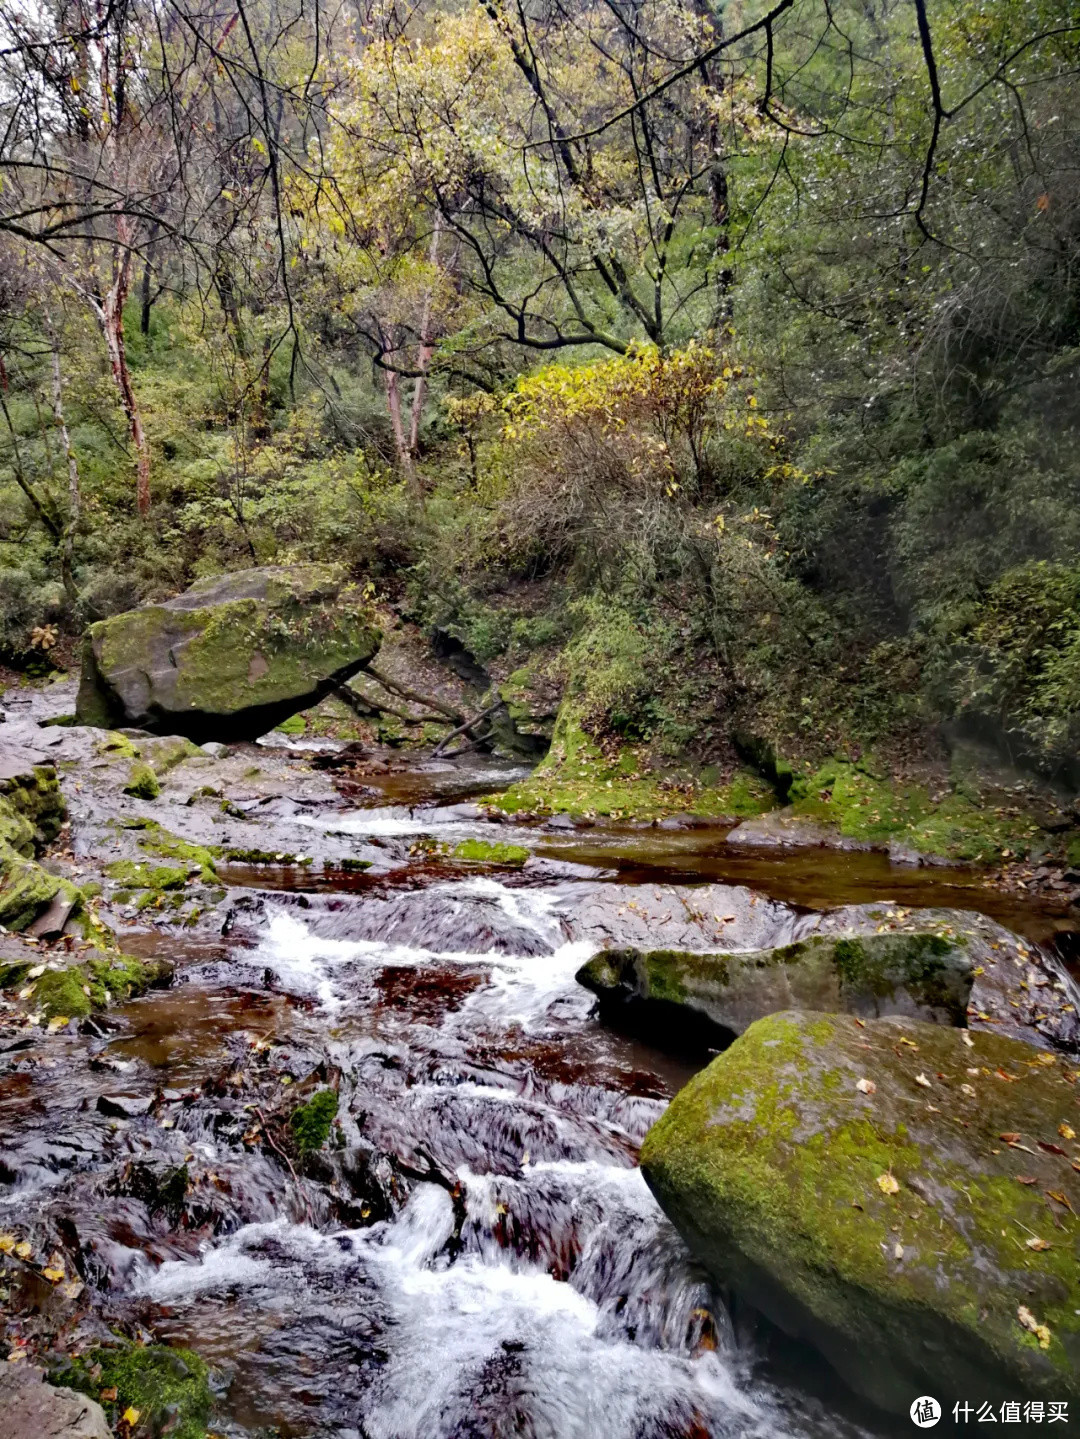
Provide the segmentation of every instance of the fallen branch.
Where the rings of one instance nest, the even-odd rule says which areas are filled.
[[[419,725],[428,722],[442,724],[446,722],[441,715],[423,715],[417,718],[404,710],[386,702],[375,701],[361,694],[345,683],[336,687],[333,693],[359,716],[368,719],[375,718],[383,714],[390,715],[412,725]]]
[[[501,707],[503,701],[500,699],[479,713],[473,718],[465,721],[441,739],[432,752],[432,758],[443,756],[449,743],[461,734],[468,734],[472,738],[476,739],[472,732],[476,727]],[[464,753],[465,749],[458,752]]]
[[[363,671],[368,674],[389,692],[416,704],[424,706],[439,713],[455,723],[461,723],[465,718],[461,712],[444,703],[436,697],[423,694],[379,670],[373,664],[368,664]]]

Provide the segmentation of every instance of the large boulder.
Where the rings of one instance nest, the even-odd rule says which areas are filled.
[[[640,1156],[645,1178],[677,1228],[710,1271],[785,1331],[815,1346],[855,1389],[885,1409],[906,1410],[916,1395],[933,1393],[949,1411],[956,1399],[1080,1401],[1080,1179],[1075,1131],[1080,1125],[1076,1071],[1062,1058],[999,1035],[935,1026],[902,1017],[863,1021],[851,1016],[787,1013],[760,1020],[682,1090],[646,1137]]]
[[[362,668],[378,652],[380,637],[356,587],[345,586],[333,569],[315,566],[255,568],[201,581],[167,602],[142,607],[92,625],[87,635],[77,707],[79,722],[112,728],[127,726],[204,741],[254,738],[315,703]]]
[[[700,1018],[730,1038],[764,1016],[786,1009],[848,1012],[872,1018],[888,1014],[906,1014],[937,1023],[964,1025],[973,979],[973,964],[963,944],[935,933],[822,935],[770,949],[705,953],[670,950],[613,949],[602,951],[578,970],[577,980],[598,995],[602,1008],[625,1011],[627,1017],[653,1023],[677,1022],[683,1014]]]

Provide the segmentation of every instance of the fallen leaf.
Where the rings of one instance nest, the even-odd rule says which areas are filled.
[[[15,1248],[15,1254],[20,1258],[25,1259],[29,1259],[33,1252],[32,1246],[29,1242],[24,1240],[17,1244]]]
[[[1067,1152],[1062,1148],[1054,1143],[1038,1140],[1036,1141],[1040,1148],[1049,1153],[1056,1155],[1063,1155]]]
[[[99,1397],[102,1402],[115,1402],[118,1396],[118,1392],[116,1386],[111,1386],[101,1390]]]
[[[47,1029],[48,1033],[54,1033],[61,1029],[66,1027],[70,1021],[67,1016],[55,1016],[48,1022]]]
[[[894,1248],[894,1259],[900,1260],[903,1258],[904,1252],[903,1246],[898,1243]]]
[[[1003,1132],[998,1136],[1001,1140],[1009,1144],[1015,1144],[1021,1137],[1018,1132]]]
[[[975,1096],[976,1092],[972,1086],[966,1083],[965,1083],[960,1086],[961,1092],[968,1096]]]
[[[65,1297],[72,1300],[78,1297],[84,1287],[83,1283],[77,1279],[64,1285],[62,1291]]]
[[[915,1078],[915,1082],[921,1086],[927,1088],[932,1088],[932,1084],[931,1082],[924,1073],[919,1073]]]
[[[1039,1324],[1032,1312],[1026,1306],[1020,1305],[1017,1311],[1017,1318],[1022,1326],[1037,1337],[1041,1348],[1048,1349],[1051,1341],[1051,1333],[1047,1325]]]
[[[1049,1242],[1037,1236],[1034,1236],[1026,1241],[1026,1246],[1031,1250],[1039,1252],[1048,1250],[1052,1247]]]
[[[898,1042],[909,1047],[913,1050],[918,1050],[918,1044],[905,1037],[901,1036]]]
[[[974,1048],[974,1042],[970,1035],[964,1030],[961,1035],[962,1041],[967,1048]]]
[[[1036,1185],[1038,1181],[1036,1177],[1032,1176],[1016,1176],[1017,1182],[1029,1186]]]
[[[137,1424],[141,1414],[139,1410],[129,1406],[121,1416],[123,1421],[131,1426]]]
[[[12,1253],[15,1249],[17,1241],[13,1235],[7,1234],[0,1234],[0,1253],[8,1254]]]
[[[899,1190],[899,1183],[891,1173],[885,1173],[878,1176],[876,1182],[881,1191],[887,1195],[895,1195]]]
[[[1070,1141],[1076,1139],[1076,1131],[1067,1123],[1064,1122],[1059,1125],[1058,1132],[1061,1137]]]
[[[857,1090],[865,1094],[872,1094],[876,1092],[876,1084],[872,1081],[866,1078],[860,1078],[856,1084]]]
[[[995,1070],[996,1076],[1008,1082],[1014,1082],[1018,1077],[1009,1074],[999,1067]]]
[[[52,1267],[48,1267],[42,1270],[43,1276],[53,1284],[57,1284],[65,1278],[65,1272],[63,1268]]]
[[[1046,1193],[1049,1198],[1065,1207],[1072,1213],[1074,1213],[1070,1200],[1063,1192],[1046,1190]]]

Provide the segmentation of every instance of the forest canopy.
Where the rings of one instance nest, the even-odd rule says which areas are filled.
[[[3,0],[0,20],[0,658],[23,668],[91,621],[228,567],[301,558],[334,558],[420,624],[451,631],[484,663],[569,686],[590,731],[723,765],[748,731],[807,756],[909,744],[942,726],[969,727],[1048,776],[1080,778],[1080,472],[1076,431],[1080,292],[1080,7],[1047,0],[732,0],[508,0],[330,5],[317,0],[63,0],[43,5]]]

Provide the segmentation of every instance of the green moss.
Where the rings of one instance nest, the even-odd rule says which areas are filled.
[[[1043,1193],[1052,1188],[1080,1209],[1080,1186],[1068,1160],[1036,1145],[1055,1136],[1063,1115],[1075,1113],[1075,1096],[1064,1065],[1015,1040],[906,1021],[873,1021],[860,1027],[849,1017],[781,1014],[757,1022],[680,1094],[647,1136],[640,1155],[647,1179],[671,1216],[709,1266],[784,1322],[798,1322],[852,1378],[873,1373],[877,1402],[894,1402],[888,1371],[900,1376],[899,1395],[918,1374],[960,1382],[995,1373],[997,1385],[1032,1394],[1077,1393],[1075,1356],[1080,1348],[1080,1282],[1068,1209],[1062,1204],[1065,1231],[1056,1230]],[[1032,1349],[1015,1317],[1018,1303],[1027,1304],[1054,1335],[1049,1350]],[[1026,1152],[1014,1153],[999,1135],[1017,1130]],[[1025,1242],[1032,1234],[1048,1237],[1050,1248],[1033,1252]],[[882,1175],[894,1177],[900,1189],[892,1195],[877,1182]],[[868,1095],[856,1089],[863,1076],[877,1084]],[[1037,1184],[1017,1183],[1027,1173]]]
[[[28,857],[46,846],[56,838],[66,817],[66,808],[54,768],[50,765],[34,765],[24,774],[0,782],[0,839],[5,839]]]
[[[270,864],[288,866],[310,866],[314,860],[308,856],[299,856],[290,852],[273,852],[255,848],[227,848],[224,852],[223,858],[232,863],[252,865]]]
[[[96,749],[99,754],[115,759],[136,759],[141,757],[141,750],[135,746],[132,740],[121,732],[111,731],[97,744]]]
[[[1029,815],[996,807],[983,807],[956,789],[934,799],[922,785],[895,782],[870,772],[868,765],[832,760],[815,771],[802,773],[790,787],[794,814],[836,826],[842,835],[861,841],[883,844],[894,838],[921,852],[965,861],[990,862],[1007,849],[1017,856],[1027,854],[1040,829]]]
[[[96,953],[80,963],[56,970],[49,969],[34,982],[30,1003],[49,1019],[59,1016],[84,1018],[96,1010],[103,1010],[112,1002],[130,999],[167,980],[172,968],[165,962],[146,961],[119,953]],[[3,977],[3,987],[12,987],[21,983],[26,973],[24,968],[21,976]]]
[[[209,846],[196,844],[183,840],[156,821],[139,817],[132,821],[117,821],[120,827],[142,831],[138,846],[150,855],[174,861],[178,867],[185,867],[189,873],[197,870],[204,882],[212,882],[216,879],[215,860],[221,856],[223,851],[221,846]]]
[[[319,1091],[306,1103],[295,1109],[289,1122],[297,1149],[302,1153],[314,1152],[322,1148],[329,1136],[338,1106],[337,1096],[332,1090],[324,1089]]]
[[[348,873],[360,873],[371,868],[373,862],[351,857],[342,857],[332,862],[327,866]]]
[[[291,716],[276,727],[276,731],[288,735],[300,735],[306,732],[307,724],[303,713],[298,713]]]
[[[154,1345],[145,1347],[132,1344],[121,1347],[96,1349],[73,1361],[70,1368],[57,1368],[50,1376],[53,1382],[77,1389],[102,1403],[108,1419],[115,1426],[128,1407],[139,1411],[138,1434],[168,1435],[168,1439],[205,1439],[213,1405],[208,1366],[202,1358],[190,1350]],[[115,1388],[117,1399],[101,1398]]]
[[[181,888],[187,883],[189,870],[167,866],[156,866],[129,860],[117,860],[106,865],[104,871],[107,876],[119,882],[129,889],[141,889],[164,890]]]
[[[137,761],[131,765],[127,782],[123,787],[123,793],[146,800],[154,800],[159,796],[161,787],[153,768],[144,761]]]
[[[26,857],[0,838],[0,922],[5,928],[18,931],[24,929],[46,909],[54,897],[64,889],[65,882],[50,874],[32,859]],[[76,893],[73,886],[67,887]]]
[[[450,852],[452,858],[469,862],[521,867],[529,858],[529,850],[524,847],[507,843],[491,842],[475,839],[470,839],[457,843]]]

